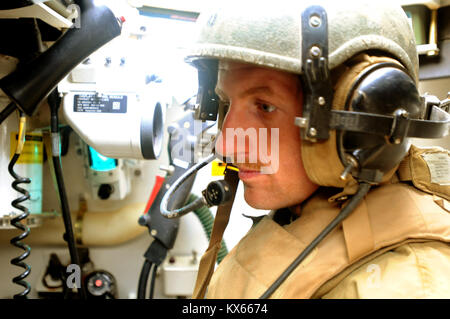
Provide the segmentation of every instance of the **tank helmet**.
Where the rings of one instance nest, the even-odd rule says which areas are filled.
[[[199,28],[196,42],[192,45],[186,60],[199,70],[199,84],[197,118],[204,120],[216,120],[219,109],[218,97],[214,93],[220,61],[238,61],[298,74],[303,85],[304,97],[302,116],[292,120],[301,128],[303,163],[309,178],[317,184],[325,186],[344,187],[361,180],[375,184],[389,178],[409,149],[411,137],[434,138],[448,134],[448,117],[436,110],[439,124],[424,121],[427,111],[418,91],[418,58],[413,30],[405,13],[401,7],[384,1],[285,1],[253,3],[234,1],[220,2],[220,6],[201,13],[197,22]]]

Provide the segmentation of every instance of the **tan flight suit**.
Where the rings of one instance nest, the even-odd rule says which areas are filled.
[[[270,298],[450,298],[450,186],[436,183],[437,166],[432,163],[427,166],[422,155],[427,151],[412,147],[409,155],[402,163],[397,173],[395,182],[373,188],[354,212],[326,237],[274,293]],[[299,218],[282,227],[269,217],[265,217],[257,223],[219,265],[213,275],[207,290],[206,298],[259,298],[286,268],[339,212],[342,203],[329,200],[329,196],[320,191],[303,206]],[[450,156],[445,150],[443,155]],[[444,171],[450,169],[441,166]]]

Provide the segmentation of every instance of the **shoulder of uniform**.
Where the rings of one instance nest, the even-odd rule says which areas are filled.
[[[349,298],[353,299],[384,298],[395,298],[399,299],[412,298],[450,298],[450,243],[435,241],[426,242],[410,242],[388,251],[362,264],[351,272],[321,298],[334,299]]]

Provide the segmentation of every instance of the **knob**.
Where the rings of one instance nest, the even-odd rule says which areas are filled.
[[[116,281],[113,275],[106,271],[102,270],[98,270],[91,273],[86,277],[86,284],[88,296],[90,298],[96,298],[113,299],[116,297],[117,289],[116,285]]]

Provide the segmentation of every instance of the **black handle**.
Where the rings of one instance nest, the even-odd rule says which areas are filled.
[[[121,26],[112,12],[106,6],[93,6],[91,0],[83,0],[81,4],[82,9],[87,9],[81,12],[80,27],[67,30],[64,35],[49,48],[36,58],[25,65],[17,69],[0,80],[0,87],[16,104],[20,109],[30,116],[34,114],[39,105],[67,74],[96,50],[117,36],[121,34]]]
[[[159,240],[167,249],[171,249],[174,245],[179,225],[179,218],[172,219],[168,219],[161,214],[160,208],[160,204],[164,195],[169,187],[179,178],[185,173],[187,169],[176,166],[173,174],[167,177],[161,187],[156,197],[146,215],[147,215],[146,222],[150,233],[154,238]],[[192,186],[195,180],[195,175],[193,175],[177,190],[171,200],[169,201],[168,206],[171,210],[177,207],[183,206],[189,197]]]

